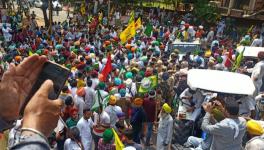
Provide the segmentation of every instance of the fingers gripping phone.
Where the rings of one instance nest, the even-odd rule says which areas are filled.
[[[58,98],[62,89],[65,84],[66,80],[67,80],[69,75],[70,75],[70,71],[66,68],[58,64],[49,61],[44,64],[42,69],[38,76],[36,81],[33,85],[31,90],[29,94],[26,98],[25,102],[22,107],[20,111],[20,114],[23,115],[25,107],[29,101],[34,95],[45,81],[49,79],[53,81],[53,90],[51,91],[50,92],[48,96],[49,99],[54,100]]]

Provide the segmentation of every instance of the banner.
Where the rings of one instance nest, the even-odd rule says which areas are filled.
[[[128,25],[128,26],[125,30],[121,32],[120,37],[121,43],[124,44],[128,40],[133,37],[135,36],[136,32],[135,26],[135,22],[133,20],[132,23]]]

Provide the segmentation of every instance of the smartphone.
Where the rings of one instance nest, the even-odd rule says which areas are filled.
[[[49,99],[54,100],[58,98],[64,85],[70,74],[70,70],[60,65],[49,61],[44,64],[42,69],[38,76],[36,81],[32,87],[32,88],[29,94],[26,98],[25,102],[20,111],[20,113],[22,116],[25,108],[25,107],[29,101],[38,90],[45,81],[49,79],[53,81],[53,90],[51,91],[50,92],[48,96]]]

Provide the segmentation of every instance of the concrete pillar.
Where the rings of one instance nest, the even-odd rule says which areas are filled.
[[[229,3],[227,15],[230,15],[230,13],[234,5],[235,1],[236,0],[230,0]]]

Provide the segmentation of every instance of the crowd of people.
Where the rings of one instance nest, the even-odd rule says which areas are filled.
[[[236,44],[246,46],[263,47],[264,26],[257,26],[243,37],[239,37],[237,33],[225,33],[226,26],[224,19],[220,21],[217,26],[208,27],[205,25],[193,24],[192,17],[180,17],[175,19],[171,12],[158,9],[151,9],[146,18],[143,11],[136,12],[135,19],[142,17],[142,26],[136,30],[136,35],[124,43],[120,41],[119,35],[125,28],[121,19],[121,13],[117,10],[112,18],[115,22],[113,26],[108,24],[107,17],[94,17],[89,25],[81,22],[79,17],[74,23],[72,19],[63,23],[53,22],[51,35],[45,27],[38,27],[33,17],[32,19],[34,23],[17,31],[3,23],[2,31],[3,39],[0,46],[0,124],[1,130],[12,127],[9,134],[8,147],[12,149],[48,149],[52,148],[60,150],[84,149],[109,150],[117,149],[116,133],[127,150],[137,150],[146,149],[154,144],[155,148],[160,150],[169,149],[174,141],[174,119],[179,120],[177,113],[178,100],[182,101],[185,112],[190,114],[190,122],[186,126],[196,123],[202,117],[202,125],[194,129],[201,130],[202,134],[195,133],[182,145],[187,148],[199,150],[223,150],[244,149],[251,150],[264,148],[264,113],[262,87],[262,79],[264,75],[264,52],[259,52],[257,60],[246,59],[236,66]],[[188,70],[196,68],[215,70],[230,71],[250,75],[257,91],[251,96],[239,96],[217,97],[209,102],[205,101],[205,96],[202,91],[190,88],[187,83]],[[52,90],[53,84],[51,80],[45,81],[26,106],[23,117],[19,117],[19,111],[31,89],[44,63],[49,60],[55,62],[69,69],[71,73],[57,100],[48,100],[48,93]],[[175,40],[190,42],[197,40],[201,43],[201,49],[186,53],[174,48],[173,44]],[[150,30],[150,34],[144,32]],[[11,125],[15,122],[16,126]]]

